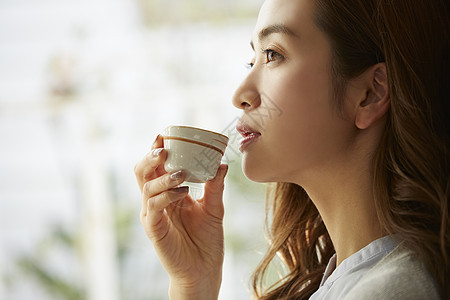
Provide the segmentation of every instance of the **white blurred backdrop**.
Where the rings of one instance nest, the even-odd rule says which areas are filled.
[[[140,196],[133,172],[134,165],[148,150],[157,134],[169,125],[191,125],[225,133],[230,136],[231,143],[225,156],[230,168],[225,190],[226,215],[225,219],[226,251],[223,283],[220,298],[225,300],[248,299],[248,277],[264,252],[263,230],[265,186],[248,181],[242,174],[234,125],[241,112],[231,105],[232,93],[248,71],[245,67],[252,55],[249,42],[260,4],[260,0],[40,0],[0,0],[0,299],[17,300],[71,299],[106,300],[133,299],[167,299],[168,279],[139,223]]]

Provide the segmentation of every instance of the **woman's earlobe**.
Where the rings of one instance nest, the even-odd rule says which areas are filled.
[[[390,107],[389,97],[387,97],[382,101],[378,101],[370,103],[364,106],[361,106],[356,116],[355,123],[356,127],[360,129],[367,129],[375,123],[384,116],[385,116]]]

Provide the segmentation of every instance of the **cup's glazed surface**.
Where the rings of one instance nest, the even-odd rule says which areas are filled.
[[[163,137],[164,139],[164,148],[167,150],[168,154],[164,167],[167,172],[172,172],[178,170],[184,170],[186,173],[186,182],[203,183],[214,178],[220,165],[223,156],[228,142],[228,137],[222,134],[198,128],[185,126],[169,126],[164,131]]]

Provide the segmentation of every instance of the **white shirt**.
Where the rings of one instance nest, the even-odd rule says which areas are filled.
[[[318,290],[309,298],[310,300],[337,299],[344,299],[360,279],[372,268],[392,251],[397,245],[390,236],[387,236],[376,240],[346,259],[336,268],[336,254],[332,256],[327,266]]]

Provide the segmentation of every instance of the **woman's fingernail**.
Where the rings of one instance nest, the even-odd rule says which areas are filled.
[[[225,165],[225,167],[223,167],[222,171],[221,169],[222,175],[224,178],[226,174],[228,169],[228,165]]]
[[[176,171],[176,172],[171,174],[170,177],[170,178],[172,181],[176,181],[182,178],[183,174],[183,172],[181,169],[180,171]]]
[[[157,142],[159,138],[160,134],[158,134],[153,143],[154,146]]]
[[[164,148],[157,148],[159,149],[154,149],[152,152],[152,154],[154,157],[158,157],[161,153],[163,149]]]
[[[189,192],[189,186],[181,186],[183,187],[179,187],[175,188],[169,190],[172,192],[174,192],[180,194]]]

